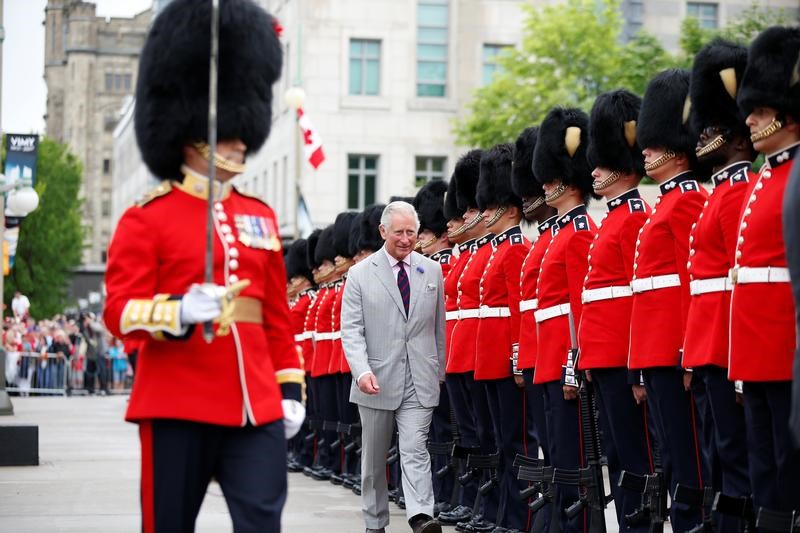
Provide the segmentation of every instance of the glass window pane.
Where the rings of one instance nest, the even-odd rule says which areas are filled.
[[[349,85],[349,94],[353,95],[362,94],[362,64],[360,60],[355,59],[351,59],[350,62]]]
[[[444,5],[432,5],[420,4],[418,7],[418,21],[419,25],[434,26],[446,26],[448,22],[448,6]]]
[[[364,157],[364,167],[365,169],[372,170],[376,169],[377,161],[377,157],[367,156],[368,157]]]
[[[349,155],[348,158],[348,170],[357,170],[359,167],[359,157],[354,155]]]
[[[418,171],[424,171],[426,170],[426,166],[427,158],[423,157],[416,157],[415,160],[415,170]]]
[[[380,54],[380,41],[366,41],[366,56],[370,58],[378,58]]]
[[[433,170],[438,172],[442,172],[444,167],[445,158],[433,158],[432,163],[432,168]]]
[[[358,209],[360,208],[358,200],[358,175],[354,174],[348,174],[348,209]]]
[[[425,62],[419,61],[417,67],[417,76],[419,81],[444,81],[446,78],[446,63],[440,62]]]
[[[426,96],[441,97],[445,96],[445,85],[419,84],[417,86],[417,96]]]
[[[418,28],[418,41],[426,43],[447,43],[448,37],[448,32],[447,28]]]
[[[362,56],[363,41],[355,39],[350,39],[350,58],[356,58]]]
[[[370,95],[375,95],[379,94],[379,61],[368,61],[366,65],[366,81],[365,94]]]
[[[447,58],[447,45],[442,45],[418,44],[417,47],[417,52],[418,60],[424,60],[428,59],[437,60],[443,60]]]
[[[375,203],[376,176],[367,176],[365,179],[364,206]]]

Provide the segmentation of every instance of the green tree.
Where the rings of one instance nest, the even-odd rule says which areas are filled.
[[[524,6],[526,13],[521,46],[503,53],[498,60],[502,68],[489,84],[479,89],[468,106],[469,114],[455,125],[456,138],[463,144],[485,147],[501,142],[511,142],[523,128],[541,121],[553,106],[576,106],[588,110],[596,96],[606,90],[622,87],[641,93],[647,80],[668,62],[669,57],[655,38],[641,34],[626,45],[620,43],[621,21],[619,0],[568,0],[564,3],[542,7]]]
[[[11,297],[16,289],[27,295],[31,303],[30,313],[35,318],[44,318],[62,312],[67,304],[67,290],[72,270],[80,263],[84,234],[81,223],[81,202],[78,197],[82,174],[81,164],[65,145],[45,137],[39,144],[35,187],[40,199],[38,208],[26,217],[20,225],[19,238],[13,268],[5,280],[5,300],[9,310]]]

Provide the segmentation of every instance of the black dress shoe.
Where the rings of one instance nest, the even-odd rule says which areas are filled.
[[[405,499],[404,496],[398,496],[397,498],[396,505],[401,509],[405,509],[406,507]]]
[[[394,502],[396,502],[399,494],[399,490],[397,488],[393,488],[393,489],[388,490],[388,497],[389,501]]]
[[[333,473],[331,469],[327,468],[321,468],[317,470],[312,470],[312,477],[317,480],[329,480]]]
[[[417,514],[409,520],[409,525],[411,526],[413,533],[442,533],[441,525],[435,520],[429,516],[424,514]]]
[[[358,483],[354,484],[351,490],[355,495],[360,496],[362,495],[360,480]]]
[[[344,480],[342,476],[336,473],[332,474],[330,478],[330,482],[335,485],[342,485]]]
[[[441,512],[437,518],[441,523],[448,524],[457,524],[460,522],[468,522],[472,517],[472,509],[462,505],[459,505],[448,511]]]
[[[436,517],[442,513],[451,510],[452,506],[449,502],[437,502],[434,506],[434,517]]]
[[[496,526],[494,524],[483,519],[480,515],[473,516],[473,518],[466,522],[461,522],[456,525],[456,531],[473,533],[476,532],[486,532],[484,533],[492,532]]]
[[[304,471],[304,467],[297,461],[293,459],[293,460],[289,461],[287,465],[287,471],[295,473]]]

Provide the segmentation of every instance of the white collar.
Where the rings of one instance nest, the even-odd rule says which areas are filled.
[[[383,248],[382,248],[389,262],[390,267],[394,268],[400,262],[394,257],[390,254],[384,244]],[[410,258],[412,253],[409,253],[402,261],[409,270],[411,267],[411,262]]]

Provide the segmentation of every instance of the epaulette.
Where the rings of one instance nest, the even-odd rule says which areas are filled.
[[[444,264],[449,264],[450,261],[452,257],[452,253],[442,253],[438,258],[438,262]]]
[[[644,199],[639,198],[632,198],[628,200],[628,204],[630,213],[646,212]]]
[[[516,233],[518,234],[513,234],[511,235],[509,240],[511,245],[519,245],[524,244],[524,236],[520,233]]]
[[[253,193],[246,192],[234,186],[234,190],[239,194],[245,197],[253,199],[258,201],[266,206],[271,208],[271,206],[261,197]]]
[[[699,185],[697,181],[693,180],[688,180],[680,182],[679,186],[682,193],[691,192],[699,192]]]
[[[746,169],[742,169],[731,176],[729,180],[731,186],[740,183],[749,183],[749,174]]]
[[[588,219],[588,215],[579,215],[573,218],[573,224],[575,231],[588,231],[590,228]]]
[[[139,207],[143,207],[154,200],[158,198],[166,195],[171,192],[173,187],[171,182],[163,182],[145,194],[139,199],[134,204]]]

